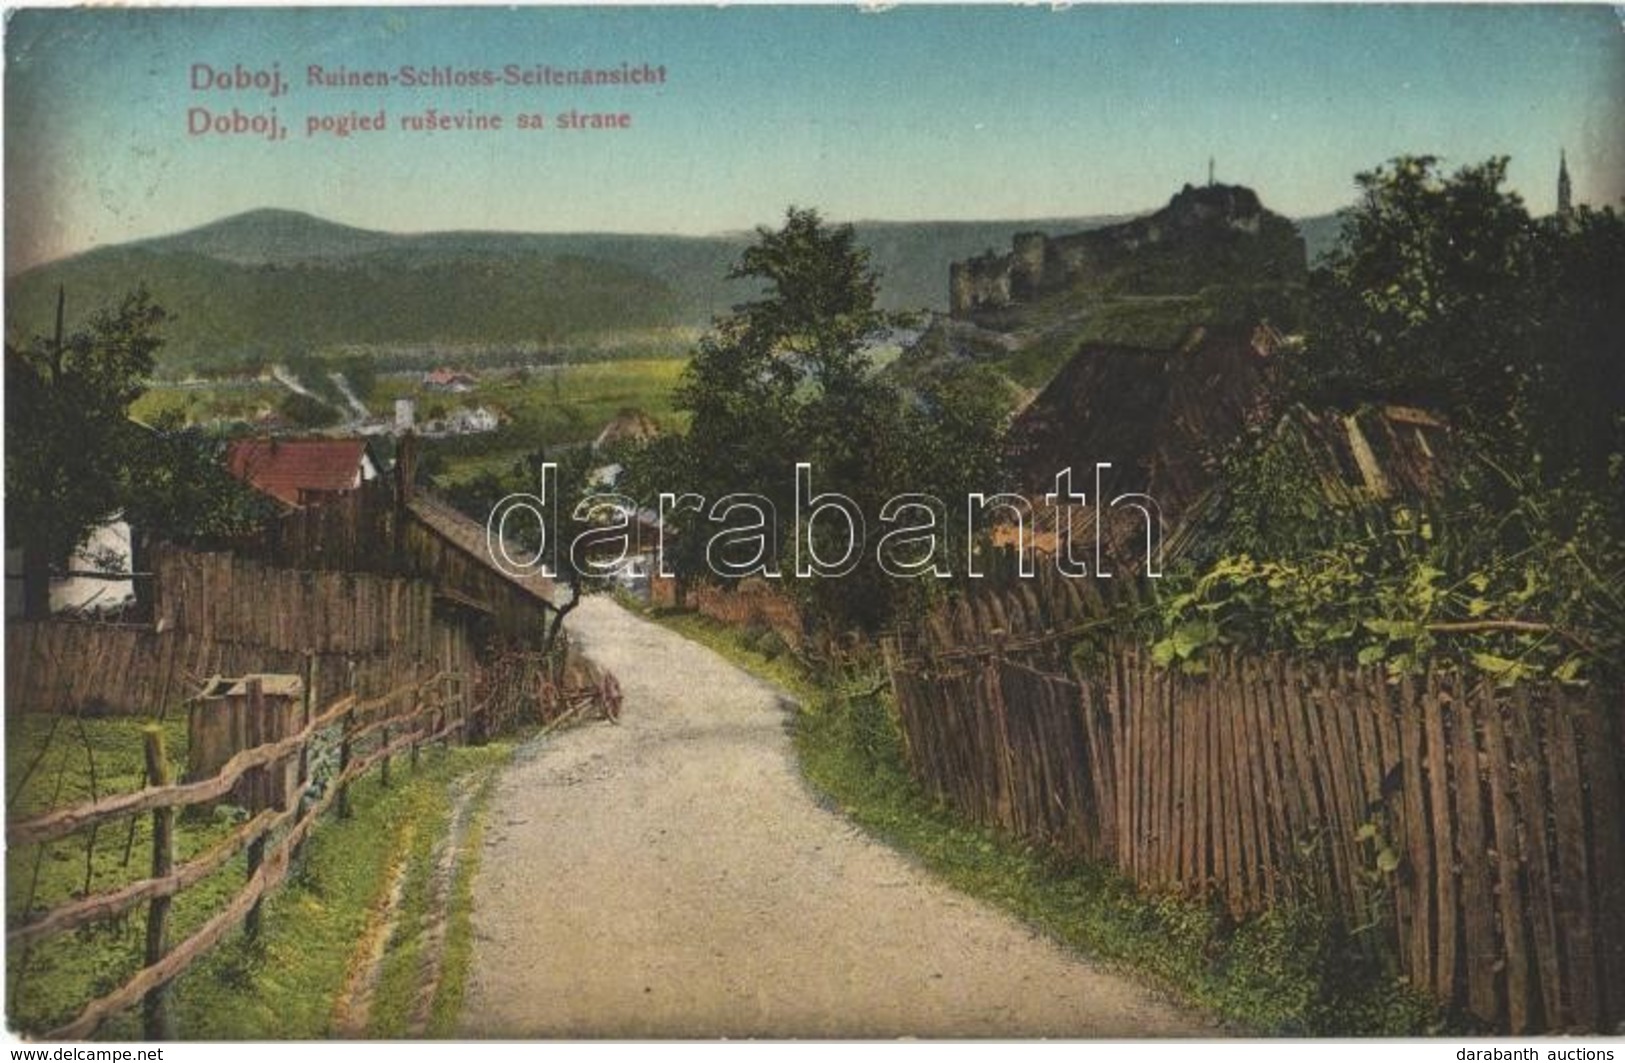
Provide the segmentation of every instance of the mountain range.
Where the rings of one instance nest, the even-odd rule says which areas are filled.
[[[440,348],[455,350],[565,349],[589,337],[698,327],[754,293],[746,282],[727,280],[727,271],[755,235],[743,232],[704,237],[644,234],[453,231],[409,234],[355,228],[294,211],[263,208],[179,233],[96,249],[8,276],[6,336],[12,343],[50,328],[58,286],[66,290],[69,328],[141,283],[171,315],[161,362],[165,371],[229,368],[345,346]],[[887,309],[946,309],[949,263],[1006,245],[1016,231],[1077,232],[1120,222],[1122,217],[1081,217],[1011,221],[927,222],[858,222],[854,227],[881,274],[881,302]],[[1312,257],[1335,236],[1335,217],[1300,221]]]

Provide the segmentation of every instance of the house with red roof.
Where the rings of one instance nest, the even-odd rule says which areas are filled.
[[[456,393],[465,393],[472,390],[478,384],[478,378],[472,373],[447,367],[441,367],[423,374],[422,385],[427,389]]]
[[[291,507],[311,505],[354,490],[379,475],[379,464],[364,438],[325,438],[295,439],[268,437],[233,440],[229,445],[226,457],[228,471],[238,479]]]

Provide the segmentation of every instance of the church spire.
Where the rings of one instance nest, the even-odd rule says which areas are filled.
[[[1572,211],[1572,189],[1570,176],[1566,164],[1566,151],[1560,150],[1560,165],[1557,190],[1557,214],[1566,215]]]

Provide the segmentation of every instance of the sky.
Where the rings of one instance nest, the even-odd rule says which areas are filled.
[[[775,222],[792,203],[841,220],[1012,219],[1141,211],[1163,204],[1183,183],[1205,181],[1210,156],[1220,181],[1253,186],[1268,207],[1293,217],[1329,212],[1351,200],[1354,175],[1402,153],[1433,153],[1454,167],[1509,154],[1509,182],[1537,213],[1553,209],[1558,152],[1566,150],[1578,201],[1606,205],[1625,198],[1625,34],[1619,9],[1602,6],[906,6],[871,12],[852,7],[36,9],[11,12],[5,31],[6,272],[91,247],[169,233],[257,207],[292,208],[356,226],[402,232],[461,229],[715,233]],[[624,63],[666,68],[663,84],[543,88],[500,83],[505,67],[619,68]],[[280,72],[287,93],[195,87],[197,68]],[[268,116],[274,110],[287,139],[191,132],[199,117]],[[401,122],[432,107],[443,113],[501,116],[502,130],[410,131]],[[494,86],[403,85],[401,67],[494,72]],[[390,73],[387,87],[319,88],[308,84],[309,66]],[[384,130],[306,136],[311,118],[383,112]],[[630,129],[559,129],[560,112],[630,114]],[[545,115],[543,130],[518,130],[519,114]]]

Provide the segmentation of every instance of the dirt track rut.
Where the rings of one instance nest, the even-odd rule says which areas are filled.
[[[572,627],[588,654],[616,673],[626,694],[620,726],[597,722],[552,735],[521,755],[494,788],[474,901],[475,955],[460,1029],[468,1037],[1095,1037],[1212,1036],[1212,1027],[1139,985],[1080,958],[989,906],[959,894],[819,804],[797,773],[787,729],[790,710],[780,693],[702,648],[600,599],[589,599],[571,616]]]

